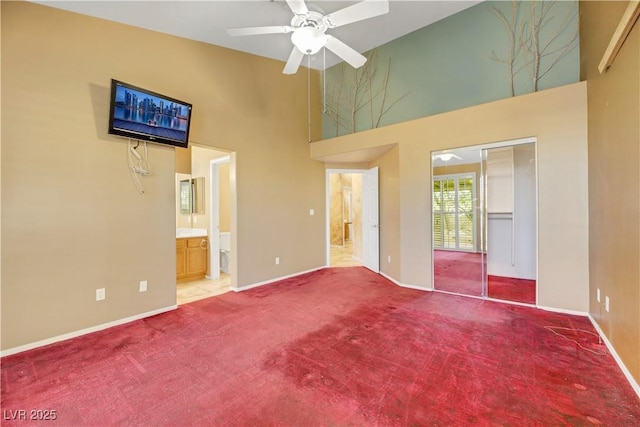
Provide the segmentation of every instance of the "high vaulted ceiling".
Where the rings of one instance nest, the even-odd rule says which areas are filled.
[[[183,1],[64,1],[33,1],[36,3],[182,37],[233,49],[286,62],[292,48],[289,34],[275,34],[235,37],[228,35],[225,29],[235,27],[289,25],[293,15],[285,0]],[[328,32],[361,53],[386,43],[476,4],[483,0],[411,1],[391,0],[388,14],[332,29]],[[307,1],[308,9],[327,14],[355,4],[359,1],[336,1],[314,0]],[[318,69],[332,66],[342,60],[327,50],[325,63],[321,52],[311,57],[311,68]],[[302,65],[308,65],[306,58]]]

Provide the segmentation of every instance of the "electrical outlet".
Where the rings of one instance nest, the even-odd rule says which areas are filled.
[[[101,289],[96,289],[96,301],[100,301],[105,300],[106,296],[105,288],[99,288]]]
[[[610,301],[608,296],[605,296],[605,309],[608,313],[610,310]]]
[[[315,214],[315,213],[314,209],[310,209],[309,214],[311,215],[309,216],[314,216]]]
[[[140,280],[139,287],[139,292],[146,292],[147,290],[147,281],[145,280],[141,281]]]
[[[388,263],[391,263],[391,257],[389,254],[388,259]]]
[[[600,288],[597,288],[596,296],[597,302],[600,302],[601,300],[601,293]]]
[[[275,259],[275,264],[278,265],[279,265],[280,261],[280,259],[281,258],[277,257]]]

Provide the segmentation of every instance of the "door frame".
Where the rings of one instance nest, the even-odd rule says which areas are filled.
[[[358,174],[363,175],[370,169],[355,169],[351,168],[339,169],[334,168],[330,169],[325,169],[325,229],[326,267],[331,267],[331,255],[330,248],[331,250],[330,235],[330,174]],[[360,260],[361,263],[364,260]]]
[[[220,192],[219,175],[219,165],[230,162],[230,156],[225,156],[210,160],[210,204],[209,250],[210,261],[209,268],[209,279],[220,279],[220,240],[219,236],[220,214],[219,216],[220,208],[218,201]]]
[[[363,173],[362,198],[362,225],[363,265],[367,268],[376,273],[380,273],[380,228],[379,205],[379,166],[374,166]]]

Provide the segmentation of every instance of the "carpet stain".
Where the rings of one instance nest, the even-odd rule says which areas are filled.
[[[230,293],[184,305],[176,310],[1,359],[1,404],[3,411],[36,408],[57,410],[57,419],[45,424],[55,426],[95,426],[118,425],[157,426],[400,426],[591,425],[640,426],[640,402],[610,354],[602,352],[590,334],[594,329],[587,318],[486,301],[402,288],[361,267],[324,269],[239,293]],[[3,420],[2,426],[44,425],[36,421]]]
[[[596,374],[603,361],[597,356],[584,351],[545,330],[545,324],[564,325],[563,317],[522,307],[502,306],[506,318],[496,323],[475,323],[473,318],[440,317],[436,321],[422,309],[412,308],[416,300],[399,296],[398,304],[391,305],[385,300],[373,300],[294,341],[265,359],[263,368],[277,371],[294,386],[312,392],[317,399],[324,400],[336,395],[359,402],[359,412],[362,417],[378,420],[382,425],[492,425],[496,423],[519,424],[524,420],[533,420],[543,424],[596,422],[597,418],[580,414],[593,409],[594,401],[587,405],[576,401],[575,393],[588,390],[584,384],[570,381],[588,371],[606,383],[606,376]],[[442,298],[441,305],[467,306],[467,313],[473,313],[477,307],[493,303],[456,298]],[[570,321],[580,323],[583,328],[592,329],[587,320],[574,317]],[[393,393],[383,392],[389,382],[393,384]],[[530,379],[522,374],[528,372],[534,376]]]

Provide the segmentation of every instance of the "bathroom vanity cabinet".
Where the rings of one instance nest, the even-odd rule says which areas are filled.
[[[208,257],[208,237],[193,237],[191,238],[180,238],[176,239],[176,279],[178,283],[196,280],[204,279],[207,273]]]

